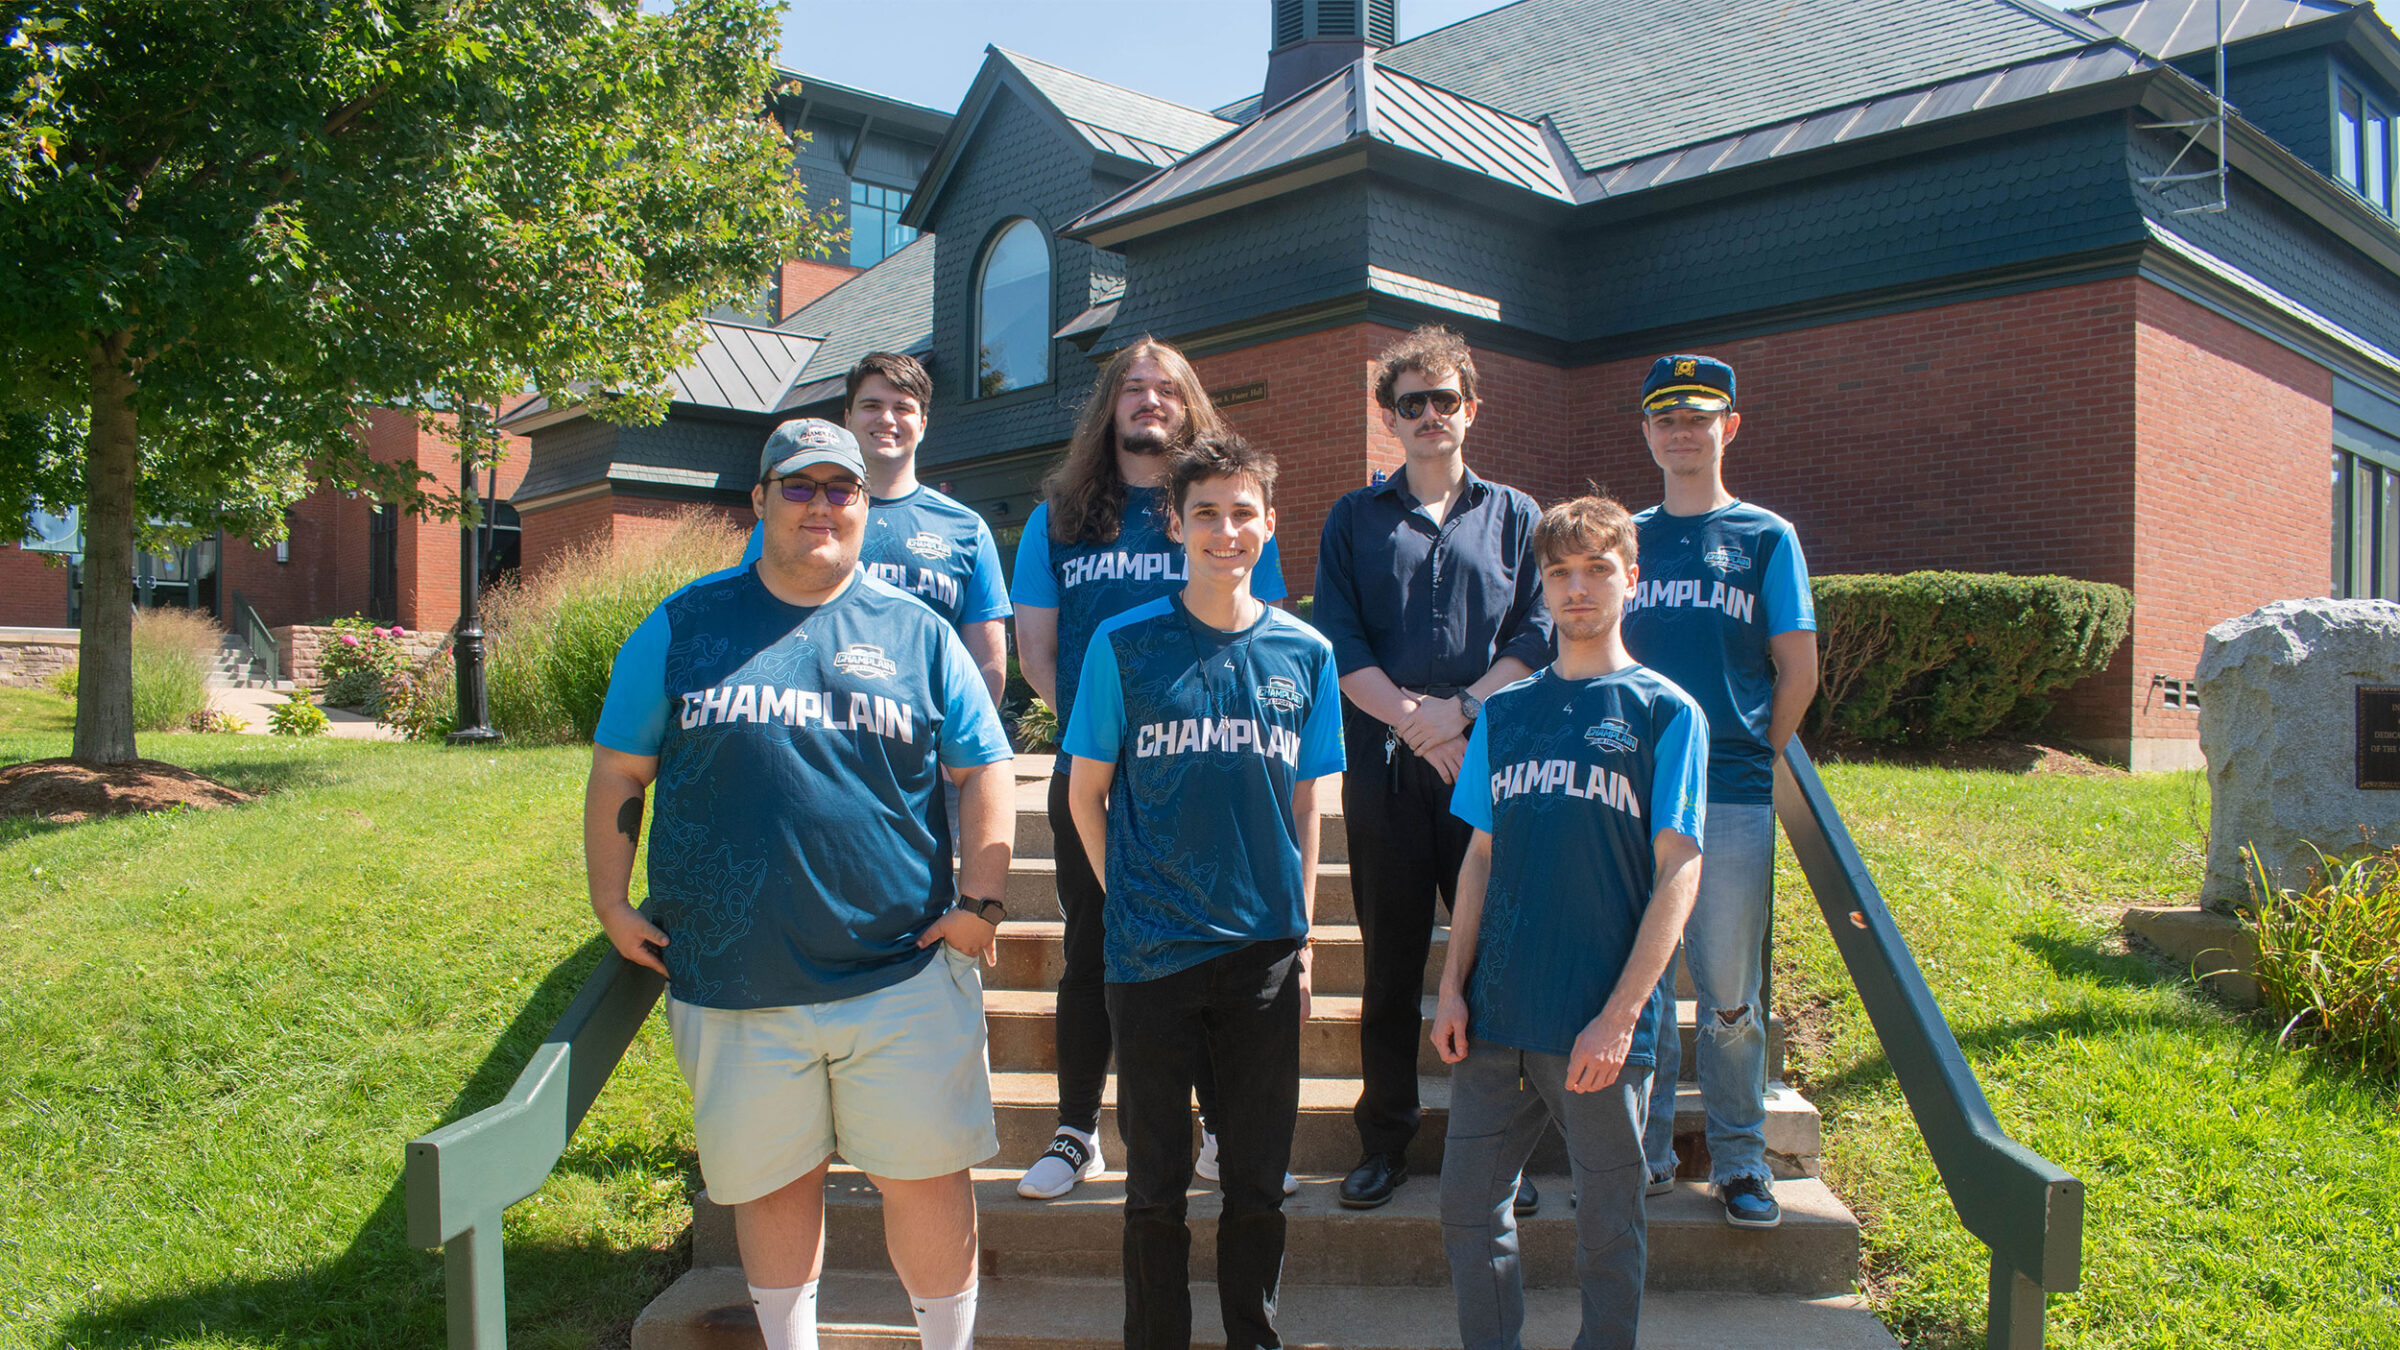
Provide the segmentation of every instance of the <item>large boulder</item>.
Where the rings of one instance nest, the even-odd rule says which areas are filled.
[[[2202,904],[2225,913],[2249,905],[2252,892],[2243,848],[2253,847],[2277,888],[2300,886],[2317,858],[2310,845],[2332,855],[2362,842],[2362,832],[2384,846],[2400,845],[2400,790],[2363,790],[2356,786],[2357,690],[2361,685],[2400,685],[2400,602],[2324,599],[2275,602],[2210,629],[2197,670],[2200,692],[2200,739],[2211,790],[2210,846]]]

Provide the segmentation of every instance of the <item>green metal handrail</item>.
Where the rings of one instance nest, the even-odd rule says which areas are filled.
[[[2011,1139],[2003,1132],[1808,756],[1795,736],[1777,765],[1775,808],[1963,1226],[1992,1250],[1986,1346],[1994,1350],[2038,1350],[2042,1343],[2045,1294],[2079,1287],[2084,1187],[2073,1176]]]
[[[267,661],[267,677],[270,688],[282,677],[279,645],[255,609],[237,589],[231,592],[237,634],[250,649],[253,663],[262,658]]]
[[[666,985],[661,975],[623,960],[614,950],[608,951],[500,1103],[413,1140],[406,1148],[405,1189],[408,1240],[415,1246],[444,1248],[448,1345],[454,1350],[504,1350],[507,1340],[502,1252],[502,1212],[541,1187]]]

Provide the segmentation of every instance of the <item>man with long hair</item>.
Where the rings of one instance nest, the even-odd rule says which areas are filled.
[[[1012,586],[1021,666],[1034,691],[1056,712],[1061,730],[1071,724],[1082,656],[1104,620],[1182,589],[1187,579],[1185,552],[1168,534],[1164,492],[1170,455],[1189,446],[1197,433],[1218,434],[1225,429],[1188,361],[1174,348],[1145,336],[1116,354],[1100,373],[1062,460],[1043,482],[1044,501],[1029,516],[1020,542]],[[1103,1169],[1097,1127],[1113,1037],[1104,991],[1103,887],[1090,865],[1069,804],[1070,762],[1062,750],[1047,799],[1066,938],[1055,1020],[1060,1122],[1053,1142],[1019,1182],[1019,1193],[1029,1199],[1055,1199]],[[1252,576],[1251,594],[1270,603],[1286,595],[1277,551],[1271,539]],[[1214,1103],[1213,1075],[1196,1076],[1204,1117]],[[1205,1178],[1216,1174],[1214,1151],[1205,1144],[1198,1169]]]

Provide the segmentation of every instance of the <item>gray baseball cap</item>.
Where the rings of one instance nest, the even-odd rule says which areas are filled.
[[[811,418],[787,421],[778,426],[765,444],[760,461],[760,481],[786,475],[814,465],[831,464],[848,470],[863,482],[866,476],[864,461],[854,436],[845,428],[827,420]]]

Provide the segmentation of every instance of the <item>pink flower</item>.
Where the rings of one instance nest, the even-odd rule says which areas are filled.
[[[358,638],[354,634],[344,633],[340,635],[341,641],[345,646],[354,648],[360,645]]]

